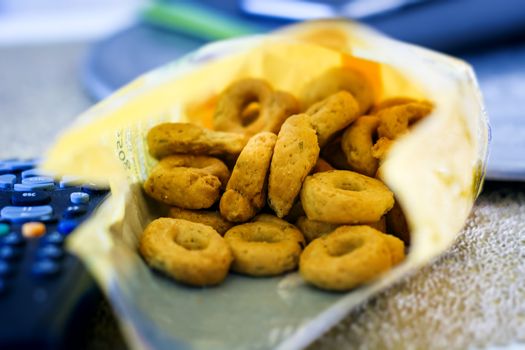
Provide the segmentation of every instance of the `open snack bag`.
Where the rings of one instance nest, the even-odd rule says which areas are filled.
[[[344,317],[349,310],[433,259],[448,248],[462,228],[481,187],[488,145],[488,125],[481,97],[472,68],[460,60],[390,39],[362,25],[341,21],[322,21],[295,25],[269,35],[243,38],[210,44],[180,60],[142,76],[81,116],[61,137],[47,155],[44,167],[54,172],[72,174],[111,183],[111,195],[91,218],[72,235],[68,245],[84,261],[108,296],[131,346],[137,348],[239,349],[292,348],[304,347]],[[238,255],[233,263],[235,273],[229,273],[219,286],[200,288],[188,286],[150,268],[149,263],[162,271],[164,262],[157,264],[139,242],[146,227],[154,220],[166,214],[166,204],[159,204],[145,183],[165,156],[182,151],[170,143],[177,139],[152,135],[150,131],[162,123],[191,123],[200,133],[231,137],[237,127],[245,131],[261,120],[234,123],[226,118],[217,124],[218,110],[225,112],[224,91],[232,91],[237,82],[245,82],[238,90],[270,88],[295,97],[294,115],[272,131],[263,122],[255,132],[237,133],[238,138],[228,139],[221,147],[240,150],[219,152],[215,143],[202,152],[221,158],[231,171],[245,142],[238,148],[234,141],[266,129],[273,132],[274,155],[243,159],[248,167],[272,159],[268,181],[263,174],[263,192],[269,180],[267,214],[289,218],[300,197],[304,210],[303,221],[331,221],[332,230],[347,223],[346,213],[321,186],[332,185],[344,191],[375,194],[368,186],[385,188],[389,195],[364,209],[368,213],[377,209],[379,214],[352,223],[367,224],[391,210],[395,200],[399,217],[403,209],[409,231],[395,233],[406,243],[406,258],[360,283],[342,285],[324,280],[324,261],[303,272],[303,256],[300,275],[295,264],[289,272],[266,278],[245,276]],[[346,135],[355,132],[360,122],[373,138],[376,162],[372,169],[353,164],[350,169],[379,179],[359,187],[360,175],[348,183],[329,174],[339,174],[340,170],[313,173],[320,156],[334,167],[343,170],[351,152],[340,152],[360,145],[345,145]],[[342,87],[343,71],[363,78],[367,86]],[[310,150],[314,155],[306,167],[292,168],[305,160],[282,160]],[[339,88],[349,90],[350,102],[328,101]],[[338,109],[355,114],[337,128]],[[315,121],[317,111],[325,108],[335,119]],[[421,114],[415,123],[402,117],[407,108]],[[261,104],[244,113],[262,115],[268,107]],[[357,248],[343,239],[350,246],[332,254],[338,258]],[[306,237],[311,246],[331,235],[320,237]],[[289,194],[293,197],[283,206],[276,197]],[[404,128],[400,134],[390,137],[387,133],[399,127]],[[283,149],[291,144],[299,151],[286,153]],[[382,125],[381,112],[392,122]],[[293,129],[298,133],[288,134],[289,145],[281,140]],[[298,186],[290,184],[297,175],[301,178]],[[254,212],[238,222],[253,220]],[[273,168],[280,156],[282,167]],[[309,149],[309,137],[317,139]],[[229,182],[224,197],[233,186]],[[170,136],[177,132],[161,130]],[[161,201],[170,196],[158,195]]]

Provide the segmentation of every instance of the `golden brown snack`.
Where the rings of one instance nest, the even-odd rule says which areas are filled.
[[[377,117],[381,120],[378,129],[378,137],[385,137],[392,140],[408,131],[409,126],[429,114],[432,110],[433,106],[429,102],[423,101],[418,101],[405,104],[397,105],[378,111]]]
[[[308,243],[315,239],[327,234],[333,231],[342,225],[313,220],[308,219],[306,216],[302,216],[297,220],[296,225],[302,232],[307,242]],[[372,223],[366,224],[369,226],[377,230],[382,232],[386,232],[386,219],[384,215],[379,221]]]
[[[350,92],[357,101],[359,106],[358,116],[364,114],[371,106],[374,100],[374,93],[372,85],[364,75],[357,71],[349,67],[337,67],[328,70],[307,84],[302,93],[300,99],[304,106],[308,107],[317,102],[333,94],[343,90]]]
[[[266,183],[267,175],[277,136],[270,132],[262,132],[254,136],[250,139],[238,158],[227,185],[226,190],[220,201],[220,209],[221,215],[231,222],[244,222],[249,220],[259,211],[264,207],[266,196]]]
[[[344,129],[358,118],[359,114],[359,106],[355,98],[348,91],[340,91],[314,104],[305,112],[311,116],[311,121],[317,133],[319,145],[321,148],[339,131]]]
[[[269,131],[277,134],[285,119],[299,111],[299,106],[297,100],[291,95],[285,92],[279,91],[274,92],[271,86],[265,80],[248,78],[237,81],[233,83],[220,95],[214,117],[214,127],[216,130],[240,133],[244,133],[252,135],[262,131]],[[248,107],[250,108],[250,113],[245,112]],[[259,108],[253,108],[255,102]]]
[[[406,104],[414,102],[417,102],[417,100],[409,97],[397,96],[398,97],[394,97],[386,99],[381,101],[372,108],[370,112],[371,116],[376,114],[383,109],[399,105]]]
[[[196,209],[209,208],[219,197],[221,186],[227,183],[229,176],[229,172],[225,164],[216,158],[204,156],[180,155],[172,155],[161,160],[154,168],[144,184],[144,190],[151,197],[166,204],[181,207],[187,209]]]
[[[312,241],[305,249],[300,259],[300,275],[308,282],[320,288],[337,291],[345,291],[354,288],[375,278],[390,268],[392,259],[390,249],[386,241],[380,232],[368,226],[341,226],[331,233]]]
[[[248,139],[246,136],[236,133],[223,132],[210,130],[188,123],[163,123],[154,127],[148,132],[147,139],[150,154],[155,158],[160,159],[172,154],[183,153],[194,155],[238,155],[245,146]]]
[[[385,137],[380,137],[377,141],[372,147],[371,152],[372,156],[380,161],[384,159],[386,155],[392,146],[394,142],[394,141],[390,139]]]
[[[377,130],[380,121],[378,117],[372,116],[362,116],[346,129],[341,138],[341,147],[346,156],[347,161],[353,171],[369,176],[374,176],[378,167],[378,160],[373,156],[372,151]]]
[[[270,215],[263,215],[265,216],[256,217],[254,222],[239,225],[234,227],[227,232],[224,237],[226,241],[229,245],[234,255],[234,261],[232,265],[232,270],[244,274],[255,276],[269,276],[278,275],[296,268],[299,260],[299,257],[304,246],[304,238],[299,230],[294,226],[285,221]]]
[[[309,219],[331,223],[346,224],[359,224],[379,221],[383,215],[391,209],[394,204],[393,194],[381,181],[354,172],[342,170],[335,170],[316,174],[306,177],[301,192],[301,200],[304,209]]]
[[[319,148],[316,133],[307,114],[298,114],[287,119],[280,131],[275,146],[271,162],[270,169],[268,191],[268,202],[270,206],[280,218],[288,214],[301,188],[303,181],[315,165],[319,154]]]
[[[195,286],[206,286],[219,284],[223,281],[228,271],[233,258],[229,247],[221,236],[209,226],[184,220],[168,218],[160,218],[149,224],[140,238],[139,251],[150,266],[165,273],[178,281]]]
[[[404,242],[398,238],[392,235],[388,234],[382,234],[383,240],[384,238],[390,250],[391,256],[392,266],[397,265],[405,259],[405,249]]]
[[[305,238],[307,243],[309,243],[315,239],[327,234],[333,231],[341,225],[337,224],[333,224],[320,221],[313,220],[309,220],[306,216],[302,216],[297,220],[296,225],[300,230],[303,234]]]
[[[224,235],[227,230],[234,226],[234,224],[224,219],[218,212],[214,211],[193,210],[185,209],[177,207],[171,207],[169,210],[169,217],[177,219],[181,219],[210,226],[220,234]]]

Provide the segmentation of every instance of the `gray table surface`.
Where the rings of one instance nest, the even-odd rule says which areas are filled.
[[[513,183],[493,183],[488,185],[474,209],[465,229],[449,252],[426,268],[371,300],[361,308],[355,310],[341,323],[312,345],[312,349],[381,348],[425,348],[462,349],[470,346],[481,347],[512,344],[516,341],[525,341],[525,274],[525,185]],[[0,47],[0,157],[38,157],[53,141],[57,134],[92,103],[84,93],[79,80],[79,68],[88,46],[87,42],[28,47]],[[101,299],[90,328],[86,330],[86,347],[95,349],[104,348],[116,349],[125,347],[107,302]]]

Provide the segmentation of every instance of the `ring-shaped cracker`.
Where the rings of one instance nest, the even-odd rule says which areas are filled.
[[[399,105],[395,105],[381,110],[377,113],[377,117],[381,120],[377,131],[380,138],[385,137],[392,140],[400,136],[408,131],[410,125],[428,115],[432,110],[433,106],[429,102],[423,101],[418,101]]]
[[[244,224],[236,226],[231,229],[225,234],[224,238],[229,245],[234,256],[234,261],[231,268],[236,272],[252,276],[271,276],[278,275],[296,268],[298,264],[299,257],[305,244],[304,238],[299,230],[294,226],[285,221],[273,216],[268,215],[261,218],[256,217],[254,222]]]
[[[379,221],[383,215],[391,209],[394,204],[393,194],[381,181],[350,171],[338,170],[313,174],[305,179],[301,193],[301,201],[306,214],[309,219],[331,223],[346,224],[356,224],[371,223]]]
[[[139,251],[149,265],[158,270],[162,271],[176,280],[190,285],[199,286],[215,285],[221,283],[227,274],[233,257],[229,247],[221,236],[209,226],[184,220],[168,218],[161,218],[153,221],[148,225],[140,238]]]
[[[211,157],[203,156],[181,155],[174,155],[164,158],[154,167],[144,184],[144,190],[151,197],[166,204],[187,209],[196,209],[209,208],[219,198],[220,190],[227,182],[229,177],[229,171],[224,163],[218,159]]]
[[[311,121],[317,133],[319,146],[322,148],[337,132],[344,129],[358,118],[359,114],[359,106],[355,98],[349,92],[342,90],[314,104],[305,112],[311,116]]]
[[[359,106],[358,116],[364,114],[371,106],[374,100],[374,91],[371,83],[363,74],[356,70],[349,67],[337,67],[328,70],[314,79],[306,85],[301,94],[300,100],[305,107],[309,107],[315,103],[324,99],[329,96],[342,90],[350,92],[357,101]]]
[[[224,235],[227,230],[234,226],[234,224],[226,220],[221,216],[219,212],[214,211],[192,210],[176,207],[171,207],[169,210],[169,217],[177,219],[181,219],[210,226],[220,234]]]
[[[316,132],[311,123],[308,114],[299,114],[288,118],[282,127],[278,135],[271,162],[268,186],[268,202],[270,206],[275,212],[278,217],[283,217],[288,214],[300,190],[305,177],[308,175],[315,165],[319,154],[319,147]]]
[[[338,291],[347,291],[373,279],[390,268],[392,264],[390,248],[381,233],[368,226],[341,226],[331,233],[312,241],[305,249],[300,259],[300,274],[306,281],[322,289]]]
[[[249,78],[240,80],[234,82],[223,91],[219,97],[214,117],[214,126],[215,130],[242,133],[252,135],[262,131],[278,132],[282,124],[287,117],[298,112],[299,108],[298,102],[293,96],[288,93],[280,91],[273,91],[272,87],[264,80]],[[244,112],[246,108],[254,103],[258,104],[258,112],[254,119],[250,121]],[[251,112],[248,116],[252,119],[253,116]]]
[[[341,138],[341,147],[346,156],[347,161],[352,170],[368,176],[374,176],[377,170],[379,164],[378,159],[373,156],[372,149],[374,145],[374,138],[380,121],[378,117],[372,116],[362,116],[346,129]]]
[[[255,135],[250,139],[238,158],[226,187],[226,191],[221,198],[220,203],[220,211],[223,217],[232,222],[245,222],[252,218],[264,206],[266,198],[266,181],[271,159],[277,136],[270,132],[263,132]]]
[[[242,134],[216,131],[207,129],[188,123],[163,123],[154,127],[148,132],[147,139],[150,154],[155,158],[160,159],[169,155],[182,153],[193,155],[238,155],[242,150],[246,144],[248,138]]]

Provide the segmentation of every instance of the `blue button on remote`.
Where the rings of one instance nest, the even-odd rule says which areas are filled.
[[[9,168],[13,171],[18,171],[27,170],[35,167],[36,166],[36,162],[32,160],[25,161],[19,160],[8,160],[10,161],[5,161],[4,160],[3,165]]]
[[[42,176],[53,177],[52,175],[40,169],[31,169],[29,170],[28,170],[21,172],[21,176],[22,178],[23,179],[31,177]]]
[[[0,189],[12,189],[16,181],[16,175],[12,174],[3,174],[5,175],[0,175]]]
[[[58,223],[57,230],[62,234],[66,235],[70,233],[77,227],[79,223],[75,220],[70,219],[68,220],[63,220]]]
[[[48,190],[46,191],[52,190],[55,188],[54,183],[49,183],[29,184],[24,184],[18,183],[14,185],[14,190],[17,191],[27,191],[44,190]]]
[[[37,253],[37,257],[40,258],[58,259],[62,258],[64,254],[63,249],[55,245],[50,244],[42,247],[38,249]]]
[[[42,245],[43,244],[48,244],[59,245],[63,244],[64,240],[64,236],[58,232],[53,232],[51,233],[46,235],[41,238]]]
[[[20,249],[12,246],[2,246],[4,247],[0,247],[0,259],[9,260],[13,260],[18,258],[22,255]]]
[[[13,271],[13,269],[10,263],[6,261],[2,260],[0,260],[0,277],[4,277],[12,275]]]
[[[49,192],[41,191],[25,191],[23,192],[14,192],[11,197],[11,203],[16,206],[31,206],[45,204],[50,203],[51,199]]]
[[[40,277],[49,277],[55,275],[60,271],[60,267],[59,263],[49,259],[43,259],[45,260],[40,260],[35,263],[34,264],[32,270],[33,275]]]
[[[37,220],[42,217],[51,215],[53,212],[53,208],[48,205],[44,205],[40,206],[25,206],[21,207],[9,206],[4,207],[0,212],[0,216],[2,219],[9,220],[15,222],[21,222],[33,220]]]
[[[74,192],[70,194],[70,201],[74,204],[85,204],[89,202],[90,198],[90,197],[88,193],[80,192]]]
[[[23,237],[20,233],[14,232],[12,232],[5,236],[4,236],[1,242],[4,245],[15,246],[19,246],[24,245],[25,241]]]
[[[54,179],[52,177],[42,176],[35,176],[31,177],[27,177],[23,179],[22,179],[21,183],[25,185],[29,185],[46,184],[54,183]]]

